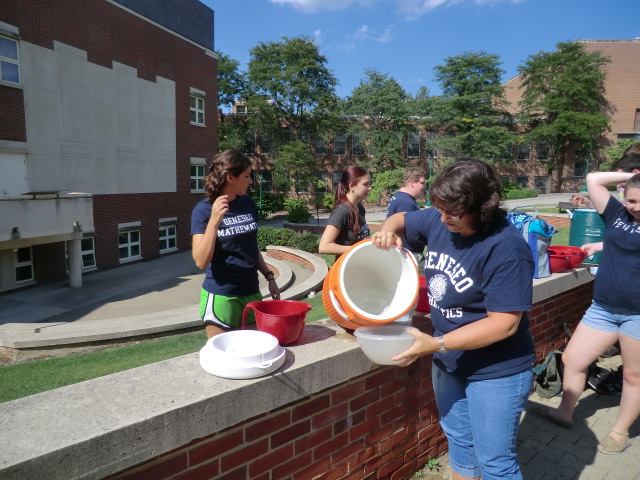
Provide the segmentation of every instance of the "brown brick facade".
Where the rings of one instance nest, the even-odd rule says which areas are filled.
[[[190,249],[189,229],[191,208],[202,195],[190,193],[190,157],[211,158],[216,151],[217,93],[217,61],[198,47],[104,0],[55,0],[18,0],[9,2],[0,2],[0,19],[19,28],[21,40],[51,49],[55,40],[86,51],[88,61],[111,69],[113,60],[137,68],[138,77],[151,81],[159,76],[175,81],[176,94],[176,192],[117,195],[95,195],[94,200],[94,212],[96,260],[98,267],[118,265],[117,224],[134,221],[142,221],[142,258],[150,258],[158,255],[158,218],[178,216],[177,242],[179,250]],[[21,90],[0,87],[0,102],[3,106],[3,114],[0,120],[0,139],[26,140],[24,121],[24,104]],[[190,122],[189,100],[190,86],[206,93],[205,116],[206,127],[192,126]],[[11,116],[5,120],[4,105],[10,106]]]
[[[4,140],[26,142],[26,131],[23,93],[22,89],[0,85],[0,140]]]

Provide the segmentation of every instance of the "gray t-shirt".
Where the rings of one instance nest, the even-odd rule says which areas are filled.
[[[343,203],[338,206],[332,213],[328,220],[328,224],[337,228],[340,232],[337,237],[335,243],[346,246],[350,246],[363,239],[370,236],[370,231],[365,218],[365,208],[360,204],[358,204],[358,210],[360,229],[357,235],[354,232],[351,224],[350,223],[350,215],[349,208]]]

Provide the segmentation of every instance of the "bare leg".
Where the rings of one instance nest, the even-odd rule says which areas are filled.
[[[211,324],[206,324],[205,327],[207,338],[210,338],[226,331],[226,330]]]
[[[588,367],[595,360],[610,346],[618,340],[618,333],[603,332],[584,325],[580,323],[573,334],[562,356],[564,368],[562,401],[556,411],[559,418],[569,421],[572,419],[574,409],[584,389]]]
[[[480,480],[480,477],[465,477],[451,470],[452,476],[452,480]]]
[[[621,443],[626,442],[630,427],[640,414],[640,341],[624,335],[620,335],[620,341],[623,365],[623,388],[618,417],[610,435],[616,442]]]

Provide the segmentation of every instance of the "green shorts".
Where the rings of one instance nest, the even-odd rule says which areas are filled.
[[[211,293],[203,288],[201,291],[201,296],[199,312],[201,318],[205,324],[210,324],[227,329],[240,327],[244,307],[251,301],[262,300],[262,296],[260,292],[245,296],[227,296]],[[254,313],[252,309],[247,316],[247,323],[251,324],[255,323]]]

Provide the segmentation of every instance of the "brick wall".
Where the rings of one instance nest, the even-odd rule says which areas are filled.
[[[0,103],[2,110],[0,117],[0,140],[20,141],[25,143],[26,139],[26,133],[23,92],[21,89],[0,85]]]
[[[138,77],[155,82],[157,75],[176,82],[176,191],[147,194],[113,195],[99,195],[94,198],[94,222],[96,229],[96,256],[98,267],[118,265],[117,250],[117,224],[132,221],[142,221],[142,256],[147,259],[158,255],[158,218],[178,216],[177,242],[179,250],[190,249],[190,211],[202,194],[190,194],[190,157],[211,158],[216,151],[217,97],[217,60],[207,55],[201,48],[187,42],[103,0],[76,0],[36,1],[18,0],[10,2],[0,2],[0,19],[20,29],[21,40],[52,49],[54,40],[85,50],[89,61],[112,69],[112,62],[116,61],[137,68]],[[5,96],[10,107],[23,113],[10,118],[10,126],[15,129],[19,140],[25,140],[22,90],[19,103],[14,97],[14,89],[0,88],[0,104],[5,105]],[[206,127],[192,126],[189,121],[189,103],[190,87],[206,92],[205,117]],[[10,139],[4,137],[6,127],[0,119],[0,139]]]
[[[407,368],[383,367],[281,409],[273,411],[231,428],[194,441],[176,450],[110,477],[115,480],[150,479],[158,480],[243,479],[277,480],[338,479],[408,479],[431,458],[439,456],[446,451],[447,443],[437,421],[437,411],[430,378],[430,358],[426,357]],[[530,327],[535,340],[537,360],[541,361],[548,351],[563,346],[566,342],[561,323],[566,322],[573,328],[591,302],[593,281],[535,304],[530,314]]]

